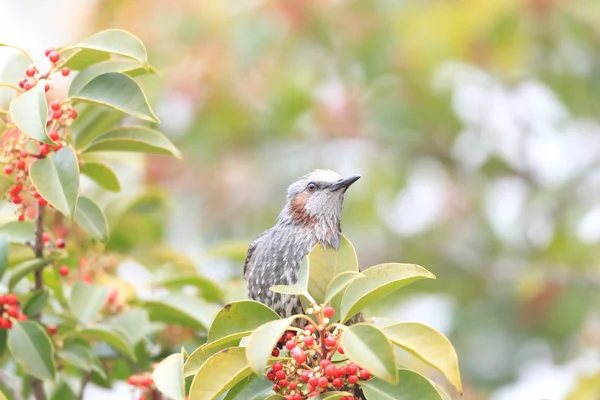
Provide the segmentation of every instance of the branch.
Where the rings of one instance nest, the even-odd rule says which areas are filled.
[[[92,376],[92,372],[91,371],[87,373],[83,377],[79,393],[77,397],[78,400],[83,400],[83,398],[86,386],[87,386],[90,381]]]
[[[43,258],[44,244],[43,240],[44,228],[45,207],[38,205],[37,208],[37,216],[35,222],[35,241],[33,248],[36,258]],[[35,400],[46,400],[46,397],[43,386],[43,382],[39,379],[33,378],[31,382]],[[35,271],[35,290],[38,291],[43,289],[43,267]],[[38,321],[40,320],[41,314],[39,313],[32,318]]]

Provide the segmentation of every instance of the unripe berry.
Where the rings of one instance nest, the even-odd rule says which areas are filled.
[[[57,329],[56,325],[49,325],[47,329],[48,333],[51,335],[53,335],[57,333]]]
[[[25,73],[28,77],[32,77],[34,76],[36,71],[34,67],[28,67],[27,69],[26,67]]]
[[[350,375],[347,379],[348,383],[352,384],[356,384],[358,381],[358,376],[354,375]]]
[[[318,379],[318,386],[322,388],[326,388],[328,386],[329,382],[327,378],[323,377],[322,377]]]
[[[66,77],[69,75],[71,71],[69,67],[65,67],[61,69],[61,74]]]
[[[22,160],[18,160],[15,164],[16,168],[19,169],[25,169],[25,162]]]
[[[59,53],[55,51],[51,51],[48,55],[49,60],[53,63],[55,63],[60,59],[60,55]]]
[[[332,318],[335,314],[335,310],[333,307],[329,306],[325,306],[323,310],[324,316],[328,318]]]
[[[51,131],[48,136],[49,136],[50,139],[54,141],[58,140],[60,136],[58,132],[56,131]]]
[[[290,352],[290,353],[294,359],[298,364],[303,364],[305,363],[307,358],[305,352],[299,347],[294,347]]]
[[[324,339],[324,341],[325,345],[330,348],[335,346],[337,342],[337,339],[332,335],[328,336]]]
[[[68,266],[64,265],[62,265],[59,269],[59,271],[60,275],[65,276],[67,276],[69,274],[69,270]]]
[[[4,169],[5,174],[10,175],[14,170],[14,169],[13,165],[6,165]]]
[[[57,248],[65,248],[65,243],[64,239],[60,238],[57,238],[55,242]]]

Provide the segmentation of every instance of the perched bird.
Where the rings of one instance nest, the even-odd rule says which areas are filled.
[[[340,221],[345,193],[349,186],[358,180],[361,176],[355,175],[344,177],[330,170],[315,170],[289,186],[287,193],[287,202],[279,216],[276,225],[260,234],[251,244],[247,252],[244,267],[244,276],[247,282],[249,298],[267,305],[284,318],[302,312],[301,300],[296,296],[277,293],[268,290],[274,285],[291,285],[297,282],[299,269],[302,260],[318,242],[337,249],[342,235]]]

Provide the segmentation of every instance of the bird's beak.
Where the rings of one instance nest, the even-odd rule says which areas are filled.
[[[361,175],[353,175],[346,177],[331,186],[331,191],[336,191],[342,189],[346,189],[359,179],[360,179]]]

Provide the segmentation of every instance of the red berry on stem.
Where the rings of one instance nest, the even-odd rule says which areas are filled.
[[[27,92],[29,90],[34,86],[32,85],[34,84],[29,81],[25,81],[24,84],[24,88]]]
[[[322,359],[324,360],[321,360],[320,365],[324,370],[327,366],[331,365],[331,361],[327,359]]]
[[[285,378],[286,377],[286,373],[282,370],[278,370],[280,371],[276,371],[275,375],[277,380],[281,380]]]
[[[47,82],[45,85],[45,92],[48,92],[50,90],[50,86]]]
[[[297,394],[293,396],[293,400],[302,400],[302,396],[301,394]]]
[[[272,369],[277,372],[278,371],[282,370],[283,367],[281,363],[277,362],[272,365]]]
[[[53,111],[52,116],[53,119],[57,120],[61,118],[63,114],[64,113],[60,110],[55,110],[57,111]]]
[[[266,375],[268,380],[273,381],[275,378],[275,371],[273,369],[269,369]]]
[[[37,201],[38,205],[42,206],[46,206],[48,204],[47,200],[46,200],[43,198],[39,198]]]
[[[317,386],[318,382],[318,378],[314,377],[310,377],[308,381],[308,383],[309,385],[314,387]]]
[[[107,298],[107,302],[110,303],[115,303],[117,299],[118,295],[118,291],[116,289],[112,289],[109,293]]]
[[[50,108],[54,111],[56,111],[60,109],[61,108],[61,104],[60,100],[56,99],[57,100],[53,100],[50,104]]]
[[[62,265],[59,269],[59,271],[60,275],[65,276],[67,276],[69,272],[69,270],[68,266],[64,265]]]
[[[333,307],[329,306],[325,306],[323,310],[324,316],[328,318],[332,318],[335,314],[335,310]]]
[[[358,367],[353,363],[349,363],[347,367],[348,374],[353,375],[355,375],[357,373],[358,369]]]
[[[337,351],[341,354],[345,354],[343,349],[341,345],[339,347],[338,345]]]
[[[343,386],[343,382],[342,379],[336,378],[332,380],[332,386],[337,389],[341,388]]]
[[[55,240],[56,247],[60,248],[64,248],[65,247],[65,243],[64,239],[60,238],[59,238]]]
[[[291,340],[295,338],[295,333],[291,331],[288,331],[285,336],[287,341]]]
[[[21,313],[20,312],[16,318],[19,321],[24,321],[28,320],[28,318],[25,314]]]
[[[306,346],[312,346],[314,343],[314,337],[312,336],[308,336],[304,337],[303,341]]]
[[[307,357],[304,351],[299,347],[294,347],[290,352],[290,353],[294,359],[298,364],[304,364],[306,361]]]
[[[18,86],[22,89],[24,89],[25,85],[25,82],[27,82],[27,79],[21,79],[18,84]]]
[[[153,380],[152,378],[147,376],[144,376],[140,378],[139,382],[140,386],[149,387],[153,384]]]
[[[62,150],[63,145],[59,143],[60,144],[58,144],[54,146],[53,147],[54,151],[56,152],[60,150],[61,148]]]
[[[46,243],[50,242],[51,238],[51,237],[48,233],[44,233],[43,236],[43,242]]]
[[[25,220],[25,216],[24,214],[20,214],[18,217],[18,221],[23,222]]]
[[[310,378],[310,373],[307,371],[302,371],[301,375],[301,379],[306,382],[308,382]]]
[[[278,387],[283,388],[287,386],[288,385],[288,381],[284,379],[280,380],[279,381],[277,384]]]
[[[318,379],[318,386],[322,388],[326,388],[328,386],[329,382],[327,378],[323,377],[322,377]]]
[[[48,55],[49,60],[54,63],[56,63],[60,58],[60,54],[56,51],[51,51]]]
[[[19,169],[25,169],[25,162],[22,160],[18,160],[15,164],[16,168]]]
[[[293,340],[288,340],[286,343],[286,348],[289,350],[291,350],[296,347],[296,343],[295,340],[291,339]]]
[[[5,308],[6,313],[10,316],[16,318],[19,314],[19,309],[18,305],[10,305]]]
[[[25,73],[28,77],[32,77],[34,76],[36,71],[34,67],[28,67],[27,69],[26,67]]]
[[[69,118],[74,119],[76,119],[77,115],[77,114],[76,110],[72,109],[70,109],[69,108],[68,113]]]
[[[12,305],[16,305],[18,304],[18,300],[17,296],[13,293],[9,293],[11,294],[6,295],[6,303]]]
[[[50,335],[53,335],[57,333],[57,329],[56,325],[52,325],[54,324],[48,326],[47,330]]]
[[[14,169],[13,165],[6,165],[4,169],[5,174],[10,175],[14,170]]]
[[[359,374],[359,377],[364,380],[367,380],[371,378],[371,375],[369,371],[365,370],[361,370]]]
[[[330,347],[330,348],[335,346],[337,342],[337,339],[332,335],[328,336],[324,339],[325,346]]]
[[[45,56],[48,57],[50,53],[54,51],[54,48],[47,48],[45,51]]]
[[[278,357],[280,353],[280,350],[278,348],[274,348],[276,349],[273,349],[272,354],[273,357]]]
[[[335,378],[339,376],[339,372],[336,366],[334,365],[330,365],[326,367],[324,371],[327,376]]]
[[[306,330],[310,332],[310,334],[314,334],[316,330],[315,326],[311,324],[305,327],[305,331]]]
[[[70,74],[71,71],[69,67],[63,67],[61,70],[61,74],[66,77]]]
[[[58,140],[60,136],[58,132],[56,131],[51,131],[49,134],[49,138],[54,141]]]
[[[11,200],[13,204],[18,204],[22,203],[22,198],[19,196],[12,196]]]
[[[22,185],[21,183],[17,183],[15,186],[11,187],[11,188],[9,191],[10,194],[14,196],[14,195],[18,195],[21,191],[23,186]]]
[[[348,383],[352,384],[356,384],[358,381],[358,376],[354,375],[350,375],[347,379]]]
[[[288,386],[290,390],[295,390],[298,384],[295,382],[289,382]]]
[[[43,156],[47,155],[48,154],[50,150],[50,146],[47,144],[41,144],[39,148],[39,154]]]

